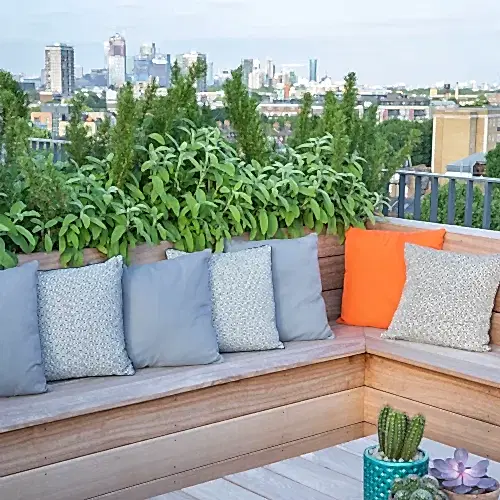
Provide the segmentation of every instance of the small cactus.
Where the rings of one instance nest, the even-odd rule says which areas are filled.
[[[411,475],[404,478],[399,478],[394,481],[391,491],[391,500],[447,500],[446,494],[440,490],[438,482],[433,478],[429,476],[425,476],[421,478],[415,475]]]
[[[410,420],[407,414],[393,409],[389,406],[385,406],[379,413],[378,424],[379,449],[381,457],[385,460],[405,462],[413,460],[417,452],[422,439],[425,425],[425,417],[418,415]]]

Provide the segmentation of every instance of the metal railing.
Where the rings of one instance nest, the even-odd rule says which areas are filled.
[[[491,221],[492,194],[495,185],[500,185],[500,178],[478,177],[467,177],[455,175],[434,174],[427,172],[400,170],[396,174],[397,179],[388,186],[389,196],[392,202],[390,207],[384,207],[384,215],[394,216],[400,218],[405,218],[409,216],[415,220],[422,220],[422,202],[424,197],[428,197],[430,204],[429,222],[443,222],[451,225],[455,224],[457,201],[456,194],[457,182],[465,183],[465,209],[463,226],[472,227],[474,211],[474,186],[480,186],[482,197],[482,229],[490,229]],[[439,188],[447,185],[447,200],[446,221],[438,221],[438,202]],[[391,196],[391,190],[396,190],[395,196]],[[414,186],[409,182],[414,177]]]
[[[65,145],[68,144],[68,141],[62,140],[49,139],[35,138],[29,138],[29,142],[32,149],[38,151],[48,152],[53,154],[54,158],[54,162],[62,161],[66,158],[65,149]]]

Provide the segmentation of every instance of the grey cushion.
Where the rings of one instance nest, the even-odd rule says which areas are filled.
[[[17,268],[0,271],[0,397],[34,394],[46,392],[46,381],[42,364],[40,341],[37,314],[37,278],[38,262],[35,261]]]
[[[495,297],[500,281],[500,255],[484,255],[462,254],[431,249],[407,243],[405,247],[406,273],[406,282],[399,305],[388,330],[382,334],[383,338],[407,340],[479,352],[488,351],[490,323]]]
[[[283,348],[276,325],[275,307],[272,276],[271,249],[268,245],[263,247],[227,254],[214,254],[210,260],[210,284],[212,295],[212,319],[217,336],[220,352],[254,351]],[[176,250],[167,250],[167,256],[170,260],[184,253]]]
[[[56,380],[94,376],[119,375],[132,375],[134,371],[126,352],[123,327],[122,290],[123,258],[119,256],[110,259],[104,263],[83,267],[40,272],[38,278],[38,311],[42,354],[47,380]]]
[[[318,258],[318,235],[312,234],[302,238],[283,240],[251,241],[236,240],[226,241],[224,250],[231,252],[267,245],[272,248],[272,265],[278,329],[281,341],[316,340],[325,339],[333,335],[328,323],[325,304],[322,295],[322,286]]]
[[[166,260],[151,264],[132,266],[126,269],[124,275],[124,313],[127,348],[135,368],[208,364],[220,360],[216,336],[211,319],[212,313],[209,283],[209,263],[211,252],[206,251],[182,257],[171,261]]]

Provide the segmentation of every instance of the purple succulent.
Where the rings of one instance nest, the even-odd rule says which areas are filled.
[[[470,468],[467,464],[469,456],[467,450],[461,448],[455,450],[454,458],[448,458],[445,460],[439,459],[433,460],[433,468],[430,469],[431,474],[439,480],[442,487],[448,490],[458,494],[479,493],[487,491],[494,491],[499,485],[497,481],[487,475],[487,471],[489,464],[489,460],[482,460]]]

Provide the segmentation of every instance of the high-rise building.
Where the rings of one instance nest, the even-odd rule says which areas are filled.
[[[247,88],[249,85],[249,77],[253,70],[254,64],[254,60],[252,59],[244,59],[243,58],[242,63],[243,76],[242,77],[243,83]]]
[[[272,59],[268,58],[266,61],[266,72],[265,79],[266,77],[266,82],[268,85],[272,84],[275,74],[275,66],[273,63]]]
[[[170,88],[170,76],[171,72],[170,61],[170,54],[165,55],[167,56],[158,55],[152,60],[151,77],[155,79],[160,87]]]
[[[147,82],[151,74],[152,66],[152,60],[147,57],[141,56],[134,57],[134,66],[133,77],[135,82]]]
[[[185,74],[190,70],[188,69],[198,61],[202,61],[206,64],[207,59],[206,55],[198,52],[192,52],[183,54],[177,56],[176,60],[182,73]],[[199,79],[197,83],[197,92],[203,92],[207,90],[207,79],[206,75]]]
[[[145,58],[149,58],[151,61],[155,56],[156,58],[156,44],[154,43],[145,43],[141,45],[140,50],[140,56],[144,57]]]
[[[116,34],[109,39],[107,46],[107,56],[108,78],[108,86],[118,88],[122,86],[126,83],[126,39],[119,34]]]
[[[209,62],[207,70],[207,85],[209,86],[213,86],[214,84],[214,64],[213,62]]]
[[[75,88],[74,47],[65,44],[57,43],[45,48],[45,80],[46,90],[55,94],[59,94],[65,97],[71,96]]]
[[[317,74],[318,60],[316,59],[310,59],[309,62],[309,80],[313,82],[317,82]]]

